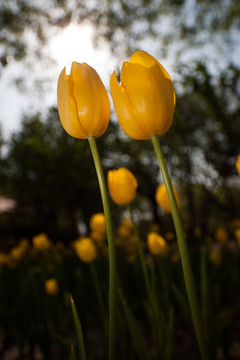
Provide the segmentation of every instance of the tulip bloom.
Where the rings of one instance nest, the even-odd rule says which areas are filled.
[[[240,176],[240,155],[238,155],[235,166],[236,166],[237,171]]]
[[[217,266],[221,265],[222,261],[222,256],[221,249],[219,248],[213,248],[215,249],[211,249],[209,256],[209,260],[215,265]]]
[[[166,255],[168,251],[168,246],[166,242],[163,238],[163,237],[156,233],[156,232],[152,232],[148,234],[147,240],[147,244],[149,251],[151,254],[156,256],[161,255]]]
[[[57,280],[53,278],[48,279],[45,283],[45,289],[48,295],[53,296],[57,294],[59,290],[59,288]]]
[[[90,219],[90,227],[92,231],[96,231],[101,233],[104,234],[106,233],[106,224],[105,215],[102,213],[97,213],[93,215],[92,215]]]
[[[127,169],[122,167],[116,170],[112,170],[108,172],[108,186],[110,194],[114,202],[119,205],[126,205],[132,202],[134,199],[136,195],[136,190],[138,185],[135,176]]]
[[[218,243],[222,244],[223,245],[227,243],[229,239],[229,236],[227,231],[224,226],[220,226],[216,229],[215,233],[215,237]]]
[[[159,185],[156,191],[156,195],[155,196],[157,204],[161,207],[162,207],[165,212],[170,213],[171,213],[171,209],[170,204],[165,185],[161,184],[162,185]],[[176,190],[173,187],[173,189],[178,207],[179,209],[181,205],[179,196]]]
[[[32,240],[33,244],[33,247],[38,251],[46,251],[50,249],[51,245],[51,243],[46,234],[42,233],[41,234],[34,236]]]
[[[239,246],[240,244],[240,228],[237,228],[234,232],[235,238]]]
[[[75,251],[77,255],[82,261],[86,263],[90,263],[94,261],[97,257],[97,251],[95,246],[93,242],[90,238],[84,237],[79,240],[76,241],[74,247],[75,247]]]
[[[143,140],[148,139],[153,135],[162,135],[168,131],[172,123],[175,106],[175,94],[173,84],[169,75],[162,65],[153,57],[144,51],[136,51],[131,57],[129,62],[124,62],[122,66],[120,78],[121,82],[119,85],[115,72],[111,75],[110,84],[111,95],[117,116],[121,126],[127,135],[137,140]]]
[[[57,89],[58,107],[60,119],[63,127],[67,133],[73,137],[80,139],[85,139],[90,136],[97,137],[101,136],[106,130],[109,122],[110,114],[110,105],[107,92],[97,72],[91,67],[85,63],[81,63],[73,62],[70,75],[66,75],[66,68],[63,69],[59,76]]]

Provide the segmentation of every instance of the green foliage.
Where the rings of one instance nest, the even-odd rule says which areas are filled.
[[[9,145],[9,151],[6,159],[2,161],[1,175],[2,174],[1,187],[4,194],[16,200],[18,204],[11,221],[15,224],[12,230],[16,237],[35,234],[42,231],[48,233],[52,238],[65,237],[73,238],[77,236],[77,223],[81,221],[88,223],[89,218],[94,212],[101,211],[101,201],[91,156],[87,141],[76,141],[64,133],[59,121],[56,109],[51,109],[46,122],[41,121],[39,115],[23,121],[22,128],[20,132],[13,135]]]

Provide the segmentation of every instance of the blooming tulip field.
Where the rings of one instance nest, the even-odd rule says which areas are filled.
[[[81,321],[87,357],[95,359],[106,359],[108,337],[107,332],[108,310],[108,263],[109,259],[104,216],[101,212],[92,216],[90,231],[87,237],[82,237],[74,240],[67,247],[62,243],[52,243],[46,234],[38,234],[32,239],[24,239],[7,253],[0,253],[0,279],[1,289],[0,306],[2,358],[22,359],[65,359],[78,358],[77,339],[70,304],[70,293],[74,299]],[[163,233],[157,224],[147,224],[147,232],[141,233],[141,244],[146,268],[150,276],[150,286],[154,295],[156,311],[150,306],[144,281],[144,277],[140,260],[136,235],[129,217],[124,217],[116,228],[117,280],[116,359],[158,359],[158,351],[164,359],[199,359],[198,351],[192,323],[182,272],[182,267],[175,233],[171,228]],[[240,246],[240,222],[235,220],[228,228],[218,227],[212,237],[202,238],[202,234],[195,228],[196,234],[202,245],[199,250],[192,246],[186,230],[200,304],[199,311],[206,327],[205,333],[214,353],[213,358],[221,359],[231,355],[232,359],[237,359],[238,349],[236,314],[238,310]],[[71,353],[74,345],[75,353]]]
[[[240,264],[240,218],[225,223],[220,221],[206,234],[198,227],[193,227],[183,218],[184,196],[178,187],[173,186],[162,149],[161,138],[171,127],[174,117],[176,97],[172,81],[166,69],[153,57],[144,51],[135,51],[128,62],[123,62],[119,81],[114,71],[110,79],[110,91],[116,116],[122,129],[133,141],[144,140],[152,145],[156,162],[162,179],[155,190],[154,199],[161,218],[161,224],[145,218],[136,205],[139,186],[137,176],[125,166],[109,170],[105,175],[97,140],[108,129],[110,114],[110,103],[108,94],[103,83],[95,69],[84,63],[73,62],[69,75],[64,68],[58,78],[57,93],[59,117],[67,137],[88,142],[93,161],[88,166],[95,169],[102,201],[102,211],[93,213],[83,229],[79,229],[79,236],[65,241],[57,241],[44,232],[37,233],[32,237],[22,239],[0,252],[0,359],[67,360],[209,360],[240,359],[240,288],[239,284]],[[240,158],[237,153],[235,169],[240,174]],[[88,178],[88,174],[79,173],[79,176]]]

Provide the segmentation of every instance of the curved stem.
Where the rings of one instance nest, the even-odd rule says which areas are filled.
[[[109,251],[109,349],[108,360],[114,360],[115,344],[115,335],[116,325],[115,327],[116,319],[116,252],[114,238],[113,226],[110,208],[109,198],[105,180],[99,155],[96,142],[94,137],[90,136],[88,139],[92,154],[95,166],[100,189],[106,222],[108,243]]]
[[[179,210],[177,204],[172,185],[165,162],[164,158],[158,137],[155,135],[151,137],[152,142],[163,178],[166,188],[171,207],[172,214],[177,237],[178,244],[181,258],[186,288],[194,326],[199,347],[202,359],[206,360],[210,358],[207,347],[200,315],[198,300],[197,298],[195,284],[191,265],[186,241]]]
[[[84,343],[82,329],[78,313],[76,308],[75,303],[70,293],[70,302],[72,310],[73,316],[77,334],[77,338],[79,347],[79,360],[86,360],[85,348]]]

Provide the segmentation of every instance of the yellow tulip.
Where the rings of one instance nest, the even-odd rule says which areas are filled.
[[[168,251],[168,246],[166,242],[163,238],[163,237],[156,233],[156,232],[152,232],[148,234],[147,240],[147,244],[149,251],[152,255],[166,255]]]
[[[211,249],[209,256],[210,263],[211,261],[214,265],[219,266],[222,262],[222,254],[220,249],[218,248],[213,248],[215,249]]]
[[[127,135],[137,140],[143,140],[148,139],[153,135],[162,135],[168,131],[172,123],[175,106],[175,94],[173,84],[169,75],[162,65],[153,57],[144,51],[140,50],[134,53],[128,62],[124,62],[122,66],[120,78],[121,82],[119,85],[115,72],[111,75],[110,84],[110,90],[115,110],[120,124]]]
[[[127,238],[131,236],[133,228],[132,229],[132,225],[130,221],[128,220],[130,219],[123,219],[120,225],[117,230],[117,233],[119,237],[123,238]]]
[[[34,236],[32,240],[34,248],[38,251],[46,251],[50,249],[51,245],[51,243],[46,234],[42,233],[41,234]]]
[[[0,252],[0,267],[4,265],[7,265],[9,263],[10,259],[10,257],[6,254],[2,252]]]
[[[115,203],[119,205],[126,205],[132,202],[136,196],[136,190],[138,185],[135,177],[132,173],[131,171],[126,168],[123,167],[118,169],[108,171],[108,176],[107,178],[109,191],[112,198]]]
[[[89,263],[94,261],[97,257],[97,251],[95,246],[93,242],[90,238],[84,237],[75,242],[75,251],[78,257],[84,262]]]
[[[73,137],[80,139],[85,139],[90,136],[97,137],[101,136],[106,130],[109,122],[110,114],[110,105],[107,92],[97,72],[91,67],[85,63],[72,62],[71,73],[67,76],[65,67],[59,75],[57,90],[58,106],[60,119],[63,127],[67,133]]]
[[[217,241],[218,242],[223,245],[227,243],[229,239],[229,236],[227,231],[224,226],[220,226],[216,229],[215,233],[215,237]]]
[[[92,231],[99,232],[103,234],[107,233],[106,232],[106,224],[105,215],[102,213],[97,213],[93,215],[92,215],[90,219],[90,227]]]
[[[45,289],[47,294],[51,296],[53,296],[57,294],[59,290],[59,288],[57,280],[53,278],[48,279],[45,283]]]
[[[240,245],[240,228],[236,228],[238,229],[235,229],[234,233],[236,241],[237,241],[238,245]]]
[[[236,163],[235,165],[238,173],[240,176],[240,153],[237,158]]]
[[[23,258],[24,254],[24,250],[19,246],[16,246],[12,248],[9,255],[10,255],[11,260],[18,262],[19,261]]]
[[[170,204],[165,185],[161,184],[162,185],[159,185],[156,191],[156,195],[155,196],[157,204],[161,207],[162,207],[165,212],[170,213],[171,213],[171,209]],[[173,188],[173,189],[178,207],[179,209],[181,205],[179,196],[175,188]]]

